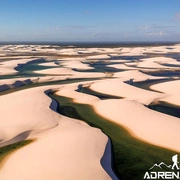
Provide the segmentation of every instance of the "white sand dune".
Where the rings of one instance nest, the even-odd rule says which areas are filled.
[[[37,60],[33,58],[26,59],[28,58],[25,59],[11,60],[1,62],[0,67],[0,75],[3,75],[14,74],[18,73],[18,71],[14,69],[19,65],[17,64],[25,64],[33,60]]]
[[[109,158],[103,156],[109,139],[98,129],[92,128],[83,122],[61,116],[50,109],[51,99],[43,92],[52,86],[49,87],[41,87],[28,89],[5,95],[0,97],[0,141],[1,139],[0,146],[2,146],[28,138],[29,139],[34,138],[38,140],[13,153],[3,161],[3,165],[1,166],[0,179],[5,180],[17,179],[21,180],[40,179],[38,180],[52,179],[56,180],[59,176],[63,179],[103,179],[111,179],[110,177],[103,168],[100,162],[101,158],[105,158],[104,163],[109,163],[105,161]],[[107,166],[112,178],[117,179],[111,169],[110,164]],[[106,152],[106,156],[110,156],[110,152],[107,154]],[[54,86],[56,89],[58,86]],[[6,102],[12,102],[7,104]]]
[[[133,67],[126,65],[126,63],[122,64],[117,64],[111,65],[107,65],[107,67],[111,67],[122,70],[137,70],[138,68],[137,67]]]
[[[180,80],[175,80],[173,81],[161,83],[156,84],[151,86],[151,90],[152,89],[165,93],[167,96],[165,98],[159,99],[161,100],[175,105],[180,106],[179,91],[180,93]]]
[[[147,142],[163,147],[174,150],[180,152],[180,145],[177,143],[180,136],[178,129],[180,125],[179,118],[175,118],[175,117],[163,114],[149,109],[140,104],[135,101],[119,100],[107,100],[105,101],[101,101],[97,103],[94,105],[96,112],[102,116],[107,118],[114,122],[119,124],[128,129],[130,133],[140,139]],[[109,104],[113,104],[110,107]],[[171,132],[170,134],[166,132]]]
[[[52,66],[57,67],[58,65],[53,62],[45,62],[47,63],[42,63],[39,65],[44,66]]]
[[[95,91],[103,93],[117,96],[122,97],[127,99],[136,101],[146,105],[150,104],[150,103],[159,98],[164,96],[163,94],[150,91],[135,87],[131,85],[125,83],[120,79],[115,79],[111,80],[105,80],[100,82],[94,83],[89,88]]]
[[[117,79],[116,82],[108,82],[108,87],[103,84],[107,82],[102,81],[95,83],[88,83],[92,89],[102,93],[113,95],[118,95],[123,92],[126,92],[127,99],[121,99],[101,100],[96,97],[76,92],[77,85],[73,85],[67,86],[63,88],[55,94],[73,98],[75,102],[88,104],[93,106],[96,112],[102,116],[124,127],[134,136],[142,140],[159,146],[178,151],[180,151],[180,146],[177,142],[180,137],[180,133],[178,132],[178,128],[180,124],[179,118],[177,118],[164,114],[151,110],[147,108],[138,102],[146,102],[150,103],[150,102],[160,98],[164,96],[159,93],[148,91],[139,91],[138,88],[131,88],[122,85],[121,89],[117,88]],[[171,134],[167,133],[172,130]],[[138,90],[140,94],[138,97]]]
[[[38,137],[38,140],[23,148],[10,155],[10,158],[7,158],[5,162],[1,168],[0,178],[3,180],[19,179],[20,180],[30,180],[34,179],[45,180],[50,180],[48,179],[56,180],[60,178],[64,180],[73,179],[83,179],[92,180],[90,179],[104,180],[117,179],[113,173],[112,178],[107,174],[100,164],[100,160],[103,156],[106,146],[108,140],[106,136],[102,134],[102,132],[98,130],[82,124],[75,120],[73,120],[63,117],[60,123],[61,125],[45,133]]]
[[[151,89],[159,92],[141,89],[133,86],[133,82],[139,82],[147,80],[162,79],[167,77],[158,77],[147,75],[142,71],[179,70],[179,66],[171,67],[171,65],[180,65],[176,58],[164,57],[167,53],[179,53],[180,49],[180,44],[170,46],[125,47],[109,48],[81,48],[40,45],[8,45],[0,46],[0,76],[4,78],[0,80],[0,90],[6,90],[10,88],[16,88],[26,84],[35,83],[38,85],[43,82],[48,82],[80,78],[82,78],[81,82],[69,84],[54,85],[34,87],[14,92],[0,96],[0,147],[27,139],[34,139],[35,141],[9,154],[0,164],[0,180],[60,180],[69,180],[73,179],[82,180],[104,180],[117,179],[111,168],[111,149],[110,141],[106,135],[99,129],[91,127],[82,121],[60,115],[56,112],[57,106],[57,102],[46,95],[51,89],[56,90],[56,94],[67,97],[72,98],[75,103],[82,103],[91,105],[94,109],[96,113],[117,124],[127,129],[132,136],[149,143],[180,152],[180,146],[179,144],[180,134],[179,128],[180,124],[179,118],[164,114],[145,107],[154,102],[163,101],[177,105],[180,105],[180,100],[179,96],[180,88],[180,83],[179,76],[175,77],[177,80],[152,85]],[[12,77],[2,75],[12,75],[18,72],[14,69],[20,64],[25,64],[31,61],[39,58],[43,58],[47,61],[40,64],[43,66],[52,66],[57,68],[51,68],[34,71],[36,77],[26,77],[6,79]],[[121,97],[124,99],[114,99],[102,100],[98,97],[82,93],[76,91],[80,84],[100,93]],[[94,68],[83,62],[94,63],[98,61],[104,61],[107,67],[116,68],[117,72],[111,72],[110,70],[106,72],[78,72],[78,70],[91,70]],[[120,56],[139,56],[135,61],[127,60]],[[97,78],[97,80],[85,81],[86,78]],[[149,59],[150,54],[154,55]],[[27,52],[29,56],[24,56]]]
[[[115,73],[113,77],[123,78],[124,80],[128,80],[132,79],[134,83],[135,82],[148,80],[155,79],[164,79],[167,77],[157,77],[148,75],[143,73],[138,70],[126,70],[128,71],[124,71],[116,73]]]
[[[69,68],[54,68],[56,69],[52,68],[48,68],[50,69],[47,69],[35,71],[34,72],[39,74],[43,74],[56,75],[61,75],[72,74],[72,70]]]
[[[107,55],[96,55],[92,56],[88,56],[86,59],[90,60],[93,59],[91,60],[97,59],[95,60],[99,59],[97,60],[102,59],[107,59],[111,58]]]
[[[66,49],[61,49],[56,51],[56,53],[63,55],[78,55],[78,53],[76,49],[72,48],[67,49],[65,48]]]
[[[88,64],[84,64],[80,61],[76,59],[77,60],[73,60],[67,59],[66,61],[61,63],[61,65],[65,66],[64,67],[70,68],[74,67],[73,68],[86,70],[87,68],[87,70],[90,69],[94,69],[94,68],[89,66]]]
[[[13,138],[23,132],[31,130],[32,131],[36,132],[40,131],[54,127],[58,125],[58,115],[49,109],[49,105],[51,104],[51,99],[49,98],[37,88],[36,91],[33,87],[33,89],[28,89],[21,91],[16,92],[2,96],[0,96],[0,105],[1,103],[0,114],[1,118],[0,119],[0,127],[1,131],[3,131],[6,136],[0,144],[3,142]],[[42,119],[44,112],[46,112],[46,116]],[[33,117],[32,119],[32,115],[33,113]],[[9,103],[6,102],[11,102]],[[23,107],[23,112],[22,110]]]
[[[35,71],[33,72],[40,74],[56,75],[67,75],[71,78],[97,78],[95,77],[99,78],[98,77],[100,78],[108,76],[104,73],[92,72],[93,73],[89,72],[91,73],[81,72],[73,71],[72,69],[68,68],[52,68],[48,69]]]
[[[138,63],[137,67],[144,68],[150,68],[161,69],[164,68],[162,69],[167,69],[168,67],[161,65],[160,64],[156,62],[157,58],[144,58],[146,59],[141,59],[141,62]]]
[[[0,75],[8,75],[15,74],[18,72],[12,68],[14,67],[4,67],[0,66]]]

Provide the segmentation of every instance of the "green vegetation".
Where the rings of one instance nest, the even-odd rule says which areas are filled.
[[[9,145],[2,147],[0,147],[0,165],[1,163],[5,157],[14,151],[23,147],[26,145],[27,145],[34,141],[35,140],[26,140],[22,141]]]
[[[173,116],[180,118],[180,107],[166,102],[160,101],[154,104],[150,104],[148,107],[153,110],[167,114]]]
[[[106,94],[91,90],[89,87],[80,87],[79,90],[81,92],[95,96],[101,99],[101,100],[110,99],[123,99],[121,97],[112,95]]]
[[[162,93],[162,92],[155,90],[151,89],[150,86],[160,83],[169,82],[172,80],[173,80],[175,79],[168,78],[166,79],[151,79],[143,81],[137,82],[133,82],[132,86],[133,84],[133,86],[147,90],[154,91],[155,92]]]
[[[85,104],[81,104],[75,103],[69,98],[58,96],[54,94],[50,94],[51,97],[57,101],[60,104],[58,112],[66,116],[75,118],[80,119],[86,122],[90,125],[99,128],[112,139],[112,144],[114,157],[114,161],[113,165],[112,165],[117,176],[123,180],[138,180],[143,179],[145,172],[149,170],[150,166],[151,168],[154,163],[159,163],[163,161],[168,164],[171,164],[171,158],[176,152],[163,148],[146,143],[135,138],[124,128],[108,120],[103,118],[95,113],[94,109],[89,105]]]

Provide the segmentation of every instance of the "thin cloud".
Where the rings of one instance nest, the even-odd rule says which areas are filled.
[[[91,12],[87,10],[82,12],[83,15],[87,15],[91,14]]]
[[[176,12],[175,19],[176,21],[180,21],[180,12],[178,12],[177,14]]]
[[[96,26],[89,26],[77,25],[73,25],[71,26],[67,26],[64,28],[74,29],[78,29],[78,30],[82,29],[86,29],[91,28]]]
[[[158,25],[154,24],[156,25],[145,25],[139,26],[139,29],[143,30],[147,30],[152,29],[150,30],[154,29],[158,29],[161,30],[162,28],[162,30],[166,28],[166,29],[171,28],[173,28],[177,26],[167,25]]]
[[[143,25],[138,28],[141,29],[146,30],[151,28],[151,26]]]
[[[167,25],[155,25],[153,26],[152,27],[152,28],[157,29],[162,29],[169,28],[173,28],[177,26]]]
[[[94,28],[97,26],[92,26],[78,25],[69,25],[65,26],[58,26],[49,28],[48,31],[52,31],[50,32],[54,31],[52,32],[65,31],[80,30],[91,29],[89,28]]]
[[[168,34],[161,31],[159,32],[152,32],[147,34],[148,36],[155,37],[162,37],[167,35]]]
[[[91,33],[92,37],[97,37],[101,38],[103,36],[99,33],[92,33],[92,35]]]

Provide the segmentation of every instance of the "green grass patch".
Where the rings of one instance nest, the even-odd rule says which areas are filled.
[[[80,87],[79,92],[80,92],[91,95],[95,96],[102,100],[109,99],[122,99],[122,97],[111,95],[103,93],[98,92],[93,90],[88,87]]]
[[[100,128],[105,134],[109,136],[112,141],[112,145],[114,157],[112,166],[114,170],[118,177],[122,180],[138,180],[143,179],[145,172],[149,170],[150,166],[151,168],[154,163],[166,162],[164,163],[170,164],[172,163],[171,158],[176,152],[163,148],[146,143],[135,138],[124,128],[102,117],[95,113],[94,109],[89,105],[85,104],[73,103],[72,99],[60,96],[53,94],[49,94],[52,98],[59,102],[60,106],[58,112],[66,116],[71,117],[82,120],[86,122],[90,125],[94,127]],[[118,112],[121,113],[121,111]]]
[[[15,151],[29,144],[35,140],[25,140],[23,141],[22,141],[9,145],[2,147],[0,147],[0,165],[1,163],[6,156]]]

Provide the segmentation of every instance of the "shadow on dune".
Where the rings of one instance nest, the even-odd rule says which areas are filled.
[[[26,131],[22,133],[21,133],[13,138],[7,141],[0,143],[0,147],[5,146],[18,142],[25,140],[30,134],[30,133],[33,131],[30,130]]]
[[[19,81],[19,80],[14,82],[13,84],[4,84],[0,86],[0,92],[3,91],[5,91],[11,89],[20,87],[28,84],[32,84],[33,82],[29,79],[27,79],[23,81]]]
[[[51,96],[49,94],[55,91],[52,90],[50,89],[48,90],[47,90],[44,92],[47,96],[51,98],[52,102],[51,103],[49,107],[50,109],[57,113],[58,113],[59,106],[60,106],[58,102],[54,99],[50,97]]]
[[[118,179],[114,173],[111,166],[112,166],[112,161],[113,157],[111,143],[110,139],[108,137],[108,142],[105,149],[104,153],[100,161],[101,164],[103,168],[113,180],[118,180]],[[52,101],[49,107],[52,110],[58,113],[59,113],[60,106],[59,102],[55,100],[55,99],[50,96],[50,94],[54,92],[53,90],[49,89],[44,92],[46,95],[52,99]]]
[[[113,165],[114,163],[113,164],[114,158],[113,158],[114,156],[112,150],[112,144],[110,139],[108,137],[108,142],[106,146],[105,151],[101,159],[101,161],[100,161],[103,168],[113,180],[118,180],[118,179],[115,175],[113,171],[114,169]]]

